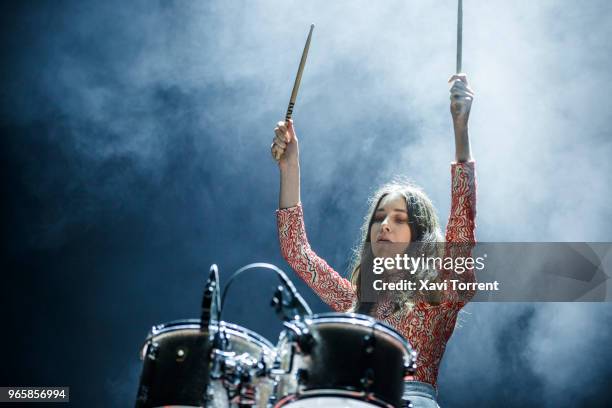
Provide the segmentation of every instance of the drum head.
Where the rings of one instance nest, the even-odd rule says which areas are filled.
[[[413,351],[409,343],[399,332],[389,325],[383,322],[377,320],[370,316],[354,313],[323,313],[313,315],[305,320],[310,325],[336,325],[337,327],[356,326],[365,331],[370,330],[375,330],[378,334],[386,337],[397,344],[398,347],[403,348],[408,352]]]
[[[277,408],[354,408],[364,408],[381,407],[379,405],[356,399],[349,398],[338,396],[321,396],[319,397],[312,397],[293,401],[283,405],[278,405]]]
[[[224,333],[224,337],[228,340],[228,345],[230,350],[238,354],[247,353],[257,358],[263,353],[264,360],[268,363],[272,363],[275,350],[274,345],[267,339],[255,332],[238,325],[225,322],[221,322],[220,326],[211,326],[211,332],[213,336],[220,330]]]

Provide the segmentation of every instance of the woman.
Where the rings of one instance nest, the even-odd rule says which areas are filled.
[[[474,294],[448,291],[428,296],[418,291],[382,296],[370,304],[361,298],[361,257],[368,253],[375,256],[390,256],[405,249],[412,243],[423,245],[442,241],[437,215],[429,198],[418,187],[395,183],[382,187],[372,200],[372,204],[362,229],[362,242],[354,260],[350,281],[342,277],[311,250],[306,236],[300,199],[300,178],[298,141],[292,121],[278,123],[271,148],[273,157],[280,157],[278,161],[281,176],[280,199],[277,219],[281,250],[284,258],[299,276],[335,311],[366,313],[392,326],[404,336],[418,353],[417,368],[413,381],[406,381],[404,399],[410,401],[413,407],[436,407],[436,385],[438,370],[447,342],[453,332],[458,313]],[[464,73],[450,77],[450,108],[455,134],[455,162],[451,164],[452,184],[452,205],[446,232],[446,244],[459,244],[458,251],[464,255],[475,241],[476,188],[468,132],[468,119],[474,94]],[[439,281],[447,276],[447,271],[434,271],[421,269],[417,276]],[[460,276],[464,280],[475,279],[471,269]],[[456,250],[450,255],[457,256]]]

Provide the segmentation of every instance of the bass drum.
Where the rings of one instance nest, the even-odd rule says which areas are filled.
[[[277,348],[278,358],[282,373],[277,378],[276,407],[298,408],[307,407],[397,407],[401,406],[404,383],[404,378],[412,373],[415,366],[416,354],[405,339],[391,327],[368,316],[353,314],[330,313],[317,315],[285,324],[289,328],[281,334]]]
[[[261,364],[270,365],[274,362],[274,346],[267,340],[258,334],[240,326],[223,322],[218,326],[210,326],[210,332],[200,330],[200,319],[184,319],[154,326],[147,337],[141,351],[143,366],[135,408],[172,407],[207,407],[222,408],[242,405],[268,404],[273,388],[272,381],[252,375]],[[224,346],[221,351],[213,347],[213,339],[217,331],[221,332]],[[227,387],[229,377],[233,380],[230,388]],[[241,377],[236,381],[236,376]]]

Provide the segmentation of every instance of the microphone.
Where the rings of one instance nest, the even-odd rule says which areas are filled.
[[[279,269],[276,271],[282,283],[287,289],[291,294],[291,299],[289,305],[292,308],[296,310],[296,315],[302,316],[305,315],[312,315],[312,311],[306,302],[299,293],[292,282],[282,270]]]
[[[211,324],[217,324],[219,321],[219,293],[218,289],[219,283],[219,276],[217,264],[213,264],[210,268],[209,276],[206,283],[202,299],[200,322],[200,332],[208,332]]]

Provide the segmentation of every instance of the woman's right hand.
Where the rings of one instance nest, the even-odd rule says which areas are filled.
[[[271,148],[271,153],[273,157],[278,163],[281,168],[291,165],[297,165],[299,162],[299,157],[298,140],[293,126],[293,122],[291,119],[288,121],[282,121],[277,123],[277,125],[274,129],[275,136]]]

